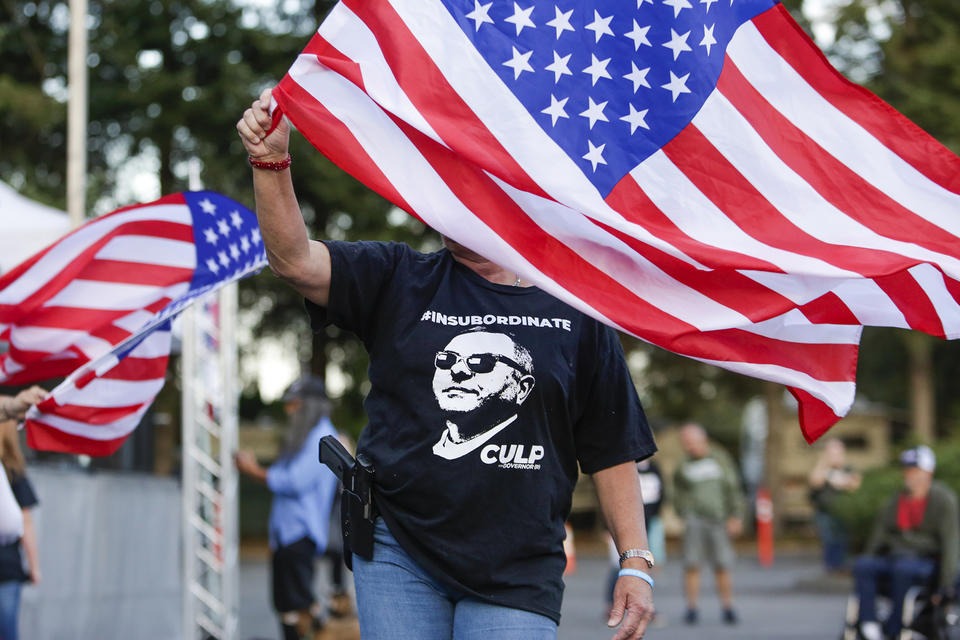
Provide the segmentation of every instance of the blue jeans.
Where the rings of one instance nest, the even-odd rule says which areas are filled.
[[[18,618],[20,603],[20,599],[22,584],[19,580],[12,580],[8,581],[0,582],[0,640],[17,640],[18,636]]]
[[[374,557],[370,562],[354,554],[353,568],[361,636],[367,640],[556,640],[558,626],[552,619],[536,613],[494,605],[454,591],[431,577],[402,550],[380,518],[375,527]]]
[[[831,514],[818,510],[815,514],[815,522],[823,548],[823,560],[825,568],[830,571],[842,570],[846,563],[847,543],[847,535],[844,523]]]
[[[904,597],[911,586],[929,584],[936,571],[936,562],[930,558],[914,557],[896,557],[862,556],[856,560],[853,570],[855,591],[859,600],[859,621],[877,621],[876,602],[878,585],[881,580],[888,582],[890,588],[885,590],[891,600],[892,605],[890,615],[884,624],[884,631],[889,636],[896,636],[902,628],[902,606]]]

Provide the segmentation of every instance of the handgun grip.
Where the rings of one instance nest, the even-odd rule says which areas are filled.
[[[348,475],[350,475],[356,465],[356,461],[335,435],[328,435],[321,438],[319,449],[319,461],[329,467],[340,480],[343,484],[348,484]]]

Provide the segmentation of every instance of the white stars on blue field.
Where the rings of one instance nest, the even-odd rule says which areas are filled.
[[[590,3],[579,0],[442,0],[486,61],[536,121],[604,195],[637,164],[677,135],[693,118],[713,90],[723,64],[725,48],[739,25],[774,5],[777,0],[600,0]]]
[[[187,192],[184,196],[192,213],[197,261],[197,267],[190,289],[202,287],[213,282],[231,278],[242,272],[248,271],[265,260],[265,255],[258,223],[254,214],[245,208],[238,207],[237,203],[214,192]]]

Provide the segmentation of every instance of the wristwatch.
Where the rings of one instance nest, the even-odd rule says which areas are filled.
[[[622,566],[625,561],[630,558],[640,558],[647,562],[649,568],[653,568],[655,565],[655,560],[651,551],[644,549],[628,549],[619,554],[619,564]]]

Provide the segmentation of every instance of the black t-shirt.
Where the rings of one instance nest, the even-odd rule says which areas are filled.
[[[389,528],[403,548],[438,580],[492,603],[537,612],[559,621],[565,561],[562,543],[579,466],[586,474],[652,455],[656,448],[614,331],[537,288],[523,288],[491,283],[454,260],[447,250],[421,255],[403,244],[329,242],[333,271],[328,309],[307,305],[317,330],[328,322],[357,334],[370,354],[370,390],[365,405],[369,420],[357,445],[376,465],[376,502]]]
[[[26,581],[29,577],[23,567],[20,541],[0,546],[0,582],[15,581]],[[38,500],[31,484],[26,476],[21,475],[11,478],[11,489],[18,504],[22,509],[32,508],[38,504]]]

